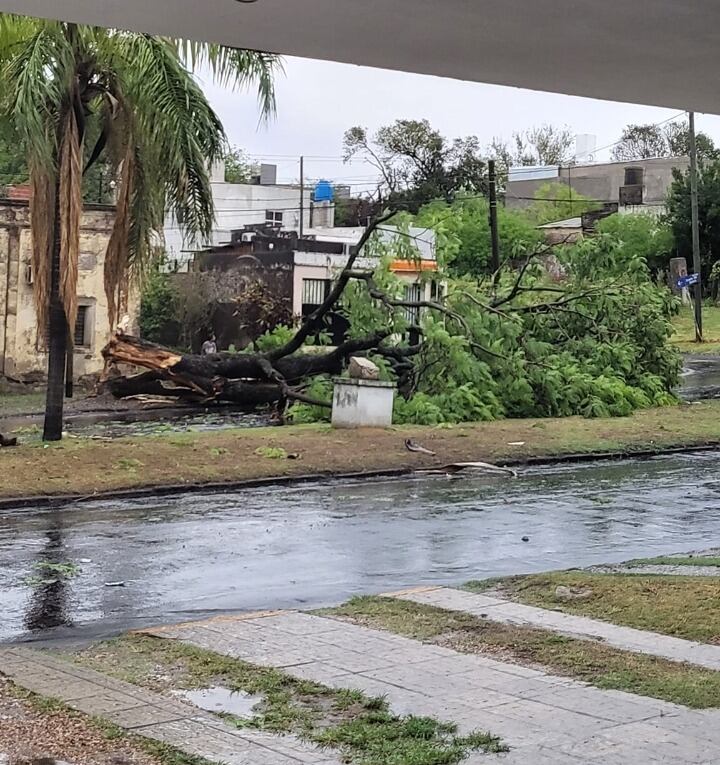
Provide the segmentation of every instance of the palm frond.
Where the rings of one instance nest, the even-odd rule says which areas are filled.
[[[209,179],[209,168],[223,155],[225,136],[221,122],[190,73],[181,62],[173,46],[164,39],[137,35],[125,40],[124,60],[126,64],[122,79],[123,94],[127,103],[132,105],[136,140],[139,145],[151,148],[151,154],[160,160],[153,169],[157,174],[156,182],[164,187],[169,207],[190,239],[208,238],[212,229],[214,209]]]
[[[31,161],[45,162],[49,165],[53,163],[57,147],[56,137],[57,118],[67,94],[73,67],[73,52],[66,38],[55,25],[41,25],[29,37],[17,41],[14,48],[14,55],[6,59],[2,69],[2,82],[11,85],[4,111],[10,116],[27,148]]]
[[[220,45],[184,40],[175,40],[171,43],[176,47],[183,62],[196,72],[202,65],[209,68],[216,82],[222,86],[229,86],[236,88],[256,87],[262,117],[267,118],[276,114],[276,100],[274,83],[276,76],[284,72],[282,58],[276,54],[260,51],[234,48]]]

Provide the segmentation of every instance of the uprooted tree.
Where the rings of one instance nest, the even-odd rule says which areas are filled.
[[[621,242],[606,234],[556,252],[567,275],[561,281],[551,279],[541,263],[548,251],[540,246],[514,256],[497,276],[451,280],[435,286],[433,299],[410,299],[399,279],[390,273],[388,262],[399,257],[415,258],[412,236],[404,230],[390,240],[374,236],[393,215],[378,215],[336,279],[325,301],[294,331],[284,326],[264,337],[254,351],[206,356],[184,355],[119,333],[103,351],[110,370],[107,385],[116,396],[146,394],[198,401],[232,402],[247,407],[293,404],[291,414],[297,419],[320,418],[329,406],[331,377],[342,373],[350,356],[364,354],[380,365],[384,378],[398,382],[397,421],[432,424],[468,420],[487,420],[508,416],[625,415],[637,408],[670,403],[679,368],[678,354],[667,344],[675,302],[668,292],[654,286],[643,259],[627,259]],[[309,347],[322,338],[327,317],[338,310],[344,314],[350,324],[344,341],[334,348]],[[123,363],[148,370],[140,375],[124,376],[116,370]]]

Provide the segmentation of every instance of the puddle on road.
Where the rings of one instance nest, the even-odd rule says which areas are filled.
[[[680,384],[676,392],[681,399],[688,402],[720,398],[720,356],[691,356],[685,357],[683,373]]]
[[[240,691],[233,691],[219,686],[200,690],[175,691],[171,694],[206,711],[218,714],[230,714],[241,719],[251,719],[254,715],[254,710],[264,699],[259,695],[253,695]]]

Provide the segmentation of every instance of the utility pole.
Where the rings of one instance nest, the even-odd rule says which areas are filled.
[[[304,156],[300,156],[300,205],[299,236],[301,240],[304,235],[304,217],[305,207],[304,202],[305,184],[304,179]]]
[[[491,263],[491,267],[494,274],[498,274],[500,267],[500,259],[498,229],[497,210],[497,198],[496,171],[495,160],[488,160],[489,189],[489,216],[491,240],[491,250],[492,254]]]
[[[690,156],[691,215],[693,262],[693,269],[698,278],[695,287],[695,320],[696,342],[703,343],[702,314],[702,282],[700,248],[699,223],[698,184],[697,151],[695,125],[695,112],[688,112],[689,122]]]

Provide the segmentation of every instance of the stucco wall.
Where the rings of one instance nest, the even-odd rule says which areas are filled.
[[[625,168],[642,168],[644,172],[644,184],[643,205],[664,205],[671,182],[673,169],[677,168],[683,171],[687,169],[689,162],[686,157],[676,157],[585,165],[559,168],[559,177],[554,178],[510,180],[507,185],[506,206],[510,208],[523,208],[532,205],[536,193],[544,184],[555,183],[570,184],[574,191],[590,199],[608,202],[619,202],[619,190],[625,183]]]
[[[0,206],[0,372],[12,377],[20,378],[44,374],[47,364],[47,355],[42,338],[38,339],[38,329],[33,297],[33,287],[28,278],[32,249],[32,242],[29,224],[29,211],[27,205],[2,200]],[[88,307],[86,325],[87,345],[75,348],[74,371],[76,377],[100,371],[103,364],[101,351],[111,334],[103,283],[104,260],[114,217],[113,209],[105,207],[87,208],[83,215],[80,242],[78,289],[79,304]],[[130,297],[131,323],[135,323],[139,305],[137,290],[133,290]]]
[[[219,246],[231,242],[231,232],[252,225],[264,224],[266,220],[266,211],[270,210],[283,213],[282,230],[290,231],[299,229],[300,211],[300,187],[272,185],[237,184],[215,181],[211,185],[215,209],[215,219],[211,241],[196,243],[184,241],[180,227],[171,216],[166,220],[164,233],[166,250],[170,259],[179,263],[183,270],[194,255],[191,250],[204,246]],[[312,195],[312,188],[306,188],[304,196],[304,227],[309,228],[311,220],[310,210]]]

